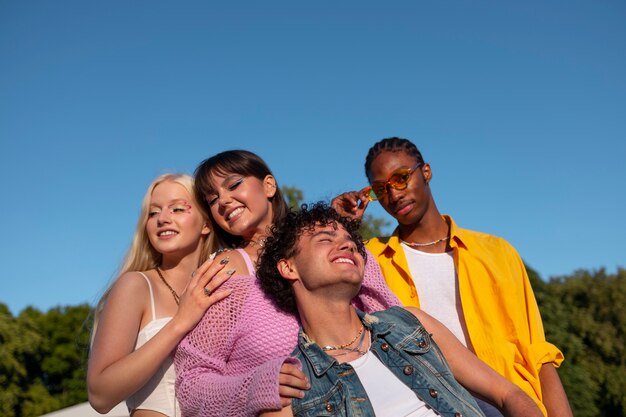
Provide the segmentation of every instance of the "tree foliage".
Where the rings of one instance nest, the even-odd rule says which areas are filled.
[[[84,324],[92,309],[87,305],[54,308],[45,313],[31,307],[23,310],[18,317],[13,317],[5,305],[0,303],[0,415],[8,417],[24,417],[37,416],[87,400],[86,399],[85,377],[87,344],[89,333]]]
[[[365,240],[378,236],[382,236],[384,233],[384,229],[390,225],[390,222],[384,219],[375,217],[367,213],[362,220],[360,229],[361,235]],[[300,207],[304,200],[304,195],[303,191],[296,187],[284,186],[281,189],[288,206],[296,209]]]
[[[562,351],[566,359],[559,372],[576,417],[609,416],[626,416],[626,305],[626,270],[619,268],[616,274],[606,274],[605,269],[593,272],[580,270],[569,276],[557,277],[547,282],[533,282],[538,303],[541,310],[547,339],[557,345]]]

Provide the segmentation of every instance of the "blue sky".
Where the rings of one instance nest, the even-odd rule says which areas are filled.
[[[96,300],[114,276],[132,237],[142,195],[153,177],[169,171],[191,172],[201,160],[225,149],[242,148],[257,152],[270,164],[280,184],[303,188],[306,201],[328,199],[343,191],[364,186],[363,162],[368,149],[378,139],[394,135],[412,138],[434,170],[432,188],[440,211],[451,214],[461,226],[502,236],[516,247],[526,262],[545,278],[569,274],[578,268],[615,270],[625,266],[626,94],[626,4],[621,1],[530,1],[522,2],[482,1],[209,2],[107,1],[1,2],[0,9],[0,176],[4,238],[0,242],[2,289],[0,299],[16,314],[29,304],[41,309]],[[369,212],[386,217],[378,206]]]

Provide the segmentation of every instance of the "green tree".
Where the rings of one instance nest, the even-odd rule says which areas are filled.
[[[36,382],[31,373],[33,365],[36,361],[38,356],[38,348],[41,344],[42,338],[38,332],[34,322],[27,318],[14,318],[5,304],[0,304],[0,415],[8,417],[22,417],[21,405],[31,386]]]
[[[46,314],[31,307],[25,308],[17,318],[13,317],[5,305],[0,304],[0,415],[10,417],[33,417],[81,402],[86,401],[85,367],[89,333],[84,321],[90,316],[91,308],[87,305],[52,308]]]
[[[365,240],[378,236],[382,236],[384,233],[384,229],[390,225],[390,222],[384,219],[375,217],[367,213],[362,220],[360,229],[361,235]],[[289,207],[297,209],[299,208],[304,200],[304,194],[302,190],[296,187],[284,186],[281,189]]]
[[[538,303],[542,313],[547,339],[561,348],[566,359],[560,369],[559,373],[576,417],[617,416],[626,417],[626,323],[626,270],[620,268],[615,275],[607,275],[604,270],[592,272],[582,270],[576,271],[573,275],[553,278],[548,282],[538,281],[533,282]]]
[[[287,203],[287,206],[291,208],[298,209],[302,203],[304,198],[304,194],[302,190],[296,187],[288,186],[282,186],[281,190],[285,199]]]

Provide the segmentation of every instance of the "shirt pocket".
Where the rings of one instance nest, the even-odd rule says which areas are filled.
[[[329,391],[322,395],[317,395],[317,392],[313,392],[315,388],[307,393],[313,395],[314,399],[308,400],[304,399],[299,401],[295,400],[292,408],[294,417],[307,417],[346,416],[346,396],[342,382],[337,382]]]

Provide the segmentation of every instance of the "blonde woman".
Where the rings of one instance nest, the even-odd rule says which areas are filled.
[[[193,180],[189,175],[167,174],[154,179],[143,200],[140,217],[132,244],[121,270],[121,274],[98,303],[87,378],[89,401],[98,412],[105,413],[125,399],[132,417],[180,416],[180,412],[175,397],[174,386],[175,378],[172,358],[174,349],[187,332],[195,326],[209,306],[229,295],[229,290],[213,291],[232,274],[229,268],[220,273],[227,264],[208,261],[200,266],[213,250],[213,239],[207,216],[193,196]]]

